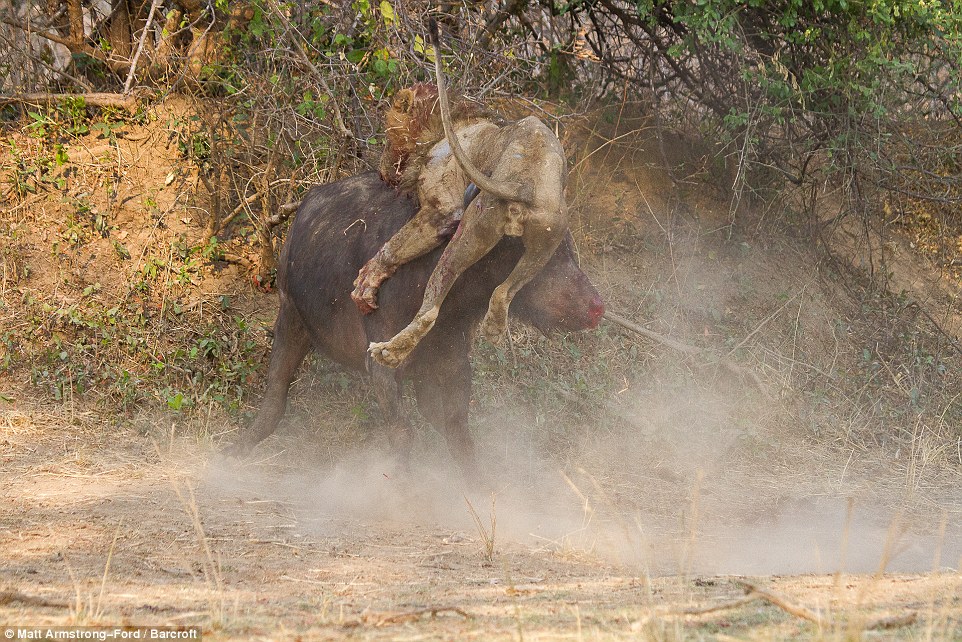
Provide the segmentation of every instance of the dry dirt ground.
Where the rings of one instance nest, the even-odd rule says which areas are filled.
[[[948,542],[945,530],[958,529],[957,515],[930,539],[907,529],[850,519],[820,532],[799,516],[782,524],[694,516],[711,498],[692,495],[691,504],[675,507],[690,523],[663,525],[651,511],[615,510],[571,479],[551,481],[551,473],[532,473],[539,487],[501,486],[493,510],[484,496],[474,496],[473,504],[483,529],[476,527],[453,472],[428,467],[405,482],[395,477],[389,464],[362,449],[348,454],[342,463],[318,462],[317,470],[306,471],[284,442],[255,463],[222,462],[204,441],[177,435],[177,424],[167,424],[167,437],[143,418],[117,425],[85,412],[23,404],[19,410],[4,409],[0,432],[0,622],[7,625],[201,625],[207,639],[585,639],[716,640],[869,639],[950,640],[962,638],[962,577],[958,574],[959,541]],[[744,523],[727,560],[717,557],[726,546],[713,525]],[[747,583],[776,595],[743,603]],[[872,573],[881,561],[915,571]],[[493,553],[488,557],[484,539],[490,536],[494,514]],[[778,575],[751,569],[798,570],[802,573]],[[758,484],[772,483],[777,475],[758,474]],[[817,512],[829,520],[832,509]]]

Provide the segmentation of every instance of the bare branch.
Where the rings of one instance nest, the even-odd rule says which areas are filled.
[[[829,620],[803,606],[792,603],[789,599],[781,595],[758,587],[751,583],[743,581],[736,580],[736,584],[742,587],[746,592],[750,596],[754,595],[766,601],[796,617],[810,621],[823,628],[831,624]]]
[[[308,66],[326,93],[333,98],[335,96],[328,85],[325,76],[310,59],[301,44],[303,38],[277,4],[276,0],[269,0],[270,7],[274,13],[283,24],[291,42],[304,64]],[[341,137],[346,141],[355,138],[354,133],[346,126],[337,101],[335,98],[331,103],[335,124]],[[289,37],[292,32],[297,37]]]
[[[26,58],[43,67],[56,76],[60,76],[89,91],[93,91],[93,86],[85,79],[73,75],[64,70],[58,69],[42,58],[34,55],[27,50],[23,50],[18,53]],[[1,32],[0,39],[14,50],[22,48],[19,43],[15,44]]]
[[[271,227],[275,227],[281,224],[289,218],[299,207],[302,201],[297,201],[288,203],[278,206],[276,213],[268,219],[268,223]]]
[[[131,61],[128,73],[124,86],[124,94],[129,93],[134,79],[138,60],[142,52],[146,39],[147,35],[150,30],[154,15],[158,6],[161,4],[162,0],[152,0],[147,19],[141,34],[137,49]]]
[[[636,333],[654,340],[675,350],[694,356],[702,355],[705,351],[702,349],[670,338],[650,330],[623,317],[607,310],[604,314],[604,318],[624,328]]]
[[[141,100],[149,93],[145,91],[140,91],[127,94],[92,92],[88,93],[30,93],[13,96],[0,96],[0,104],[45,104],[54,103],[62,100],[83,99],[88,106],[101,107],[113,107],[126,109],[129,113],[137,110]]]
[[[115,73],[125,73],[129,68],[129,64],[120,60],[111,59],[100,49],[92,46],[82,41],[77,42],[54,33],[40,29],[29,23],[23,23],[4,17],[0,17],[0,21],[25,32],[34,34],[67,47],[73,53],[78,53],[87,55],[105,64]]]
[[[626,329],[654,340],[673,349],[692,356],[705,356],[713,363],[737,375],[747,378],[752,381],[760,392],[767,397],[771,396],[758,374],[751,370],[738,365],[727,358],[715,358],[711,352],[673,339],[650,330],[610,311],[606,311],[603,316],[608,320]]]
[[[83,17],[83,13],[81,5],[81,0],[67,0],[67,11],[68,15],[70,40],[75,45],[80,45],[84,40]]]

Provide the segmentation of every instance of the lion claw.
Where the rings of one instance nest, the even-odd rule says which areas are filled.
[[[378,308],[376,298],[377,288],[372,288],[360,283],[351,294],[351,298],[359,310],[366,315],[371,313]]]

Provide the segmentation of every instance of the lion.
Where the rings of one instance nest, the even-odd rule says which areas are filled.
[[[430,30],[435,52],[436,87],[417,85],[397,96],[388,117],[388,143],[381,161],[381,175],[404,189],[416,188],[420,210],[360,271],[352,297],[361,309],[376,307],[376,289],[400,265],[441,245],[452,222],[460,221],[427,284],[421,307],[412,322],[387,342],[371,342],[369,352],[376,362],[389,367],[398,367],[433,326],[446,295],[457,278],[505,236],[520,236],[526,250],[506,280],[495,289],[480,328],[487,339],[497,343],[506,330],[508,308],[515,294],[548,262],[568,231],[567,205],[565,200],[566,160],[562,145],[553,132],[538,119],[532,116],[505,125],[459,104],[458,114],[452,114],[440,63],[440,36],[435,21],[431,21]],[[443,137],[433,142],[436,124],[435,111],[439,112]],[[438,109],[433,108],[434,91]]]

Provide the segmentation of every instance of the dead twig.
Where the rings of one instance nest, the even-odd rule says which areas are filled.
[[[269,6],[274,15],[282,22],[285,29],[285,34],[292,45],[299,58],[310,71],[326,95],[336,97],[337,93],[333,91],[326,81],[329,74],[324,73],[312,62],[301,42],[311,42],[309,38],[304,37],[291,23],[287,16],[275,0],[270,0]],[[333,165],[329,170],[329,177],[337,177],[344,158],[351,153],[356,143],[356,137],[353,131],[347,127],[337,99],[329,101],[332,118],[340,140],[334,157],[335,161]]]
[[[147,18],[140,37],[137,49],[131,61],[124,87],[124,94],[129,94],[134,79],[138,61],[141,54],[156,11],[162,0],[153,0],[150,7]]]
[[[907,305],[916,307],[930,322],[935,328],[947,341],[952,348],[960,355],[962,355],[962,347],[956,337],[951,334],[943,328],[927,310],[918,302],[914,300],[910,300]]]
[[[370,624],[377,627],[414,622],[425,616],[437,617],[439,614],[448,613],[452,613],[460,616],[466,619],[472,619],[472,616],[459,607],[445,607],[430,607],[413,611],[392,614],[367,618]]]
[[[292,33],[296,36],[289,39],[302,61],[311,71],[328,96],[337,96],[331,90],[326,81],[327,74],[321,72],[308,56],[301,44],[302,36],[290,22],[284,12],[277,4],[275,0],[270,0],[269,5],[273,13],[283,24],[288,33]],[[353,132],[346,126],[337,100],[330,101],[333,118],[339,134],[346,141],[354,138]]]
[[[277,261],[274,253],[273,232],[274,226],[270,225],[271,213],[271,193],[272,183],[271,178],[274,174],[281,148],[280,139],[269,154],[267,165],[261,176],[261,215],[252,217],[259,253],[259,276],[266,281],[269,277],[271,272],[276,269]],[[283,130],[280,137],[283,138]]]
[[[493,561],[495,549],[496,517],[495,506],[496,496],[493,492],[491,496],[490,519],[490,531],[486,527],[471,502],[465,494],[464,497],[466,503],[477,528],[484,547],[482,551],[485,560],[489,563]]]
[[[750,594],[741,598],[718,604],[701,607],[692,607],[683,609],[676,614],[687,616],[694,616],[714,613],[720,611],[738,608],[761,599],[758,595]]]
[[[223,253],[220,258],[223,262],[238,265],[248,270],[252,269],[253,265],[250,260],[239,255],[228,253]]]
[[[761,589],[750,583],[742,581],[735,582],[744,589],[747,593],[744,597],[718,604],[701,607],[692,607],[666,613],[669,616],[699,616],[742,607],[756,601],[765,601],[796,617],[810,621],[821,627],[830,627],[833,623],[833,619],[823,617],[804,607],[793,603],[783,596],[767,590]],[[864,630],[889,629],[911,625],[917,621],[917,613],[913,611],[905,614],[885,616],[866,621],[863,626]]]
[[[5,214],[9,216],[18,210],[22,208],[27,207],[31,205],[45,196],[41,193],[39,194],[35,194],[27,198],[23,201],[16,205],[11,207],[5,211]]]
[[[865,630],[884,629],[888,629],[911,625],[917,620],[917,612],[910,612],[902,615],[887,616],[878,618],[868,621],[865,625]]]
[[[41,57],[33,55],[29,49],[22,49],[22,45],[19,43],[14,44],[12,40],[8,38],[3,34],[0,34],[0,40],[7,44],[7,46],[15,50],[20,49],[19,54],[29,60],[43,67],[57,76],[60,76],[69,80],[77,86],[89,91],[94,91],[93,86],[86,80],[71,74],[64,70],[60,70]]]
[[[0,21],[8,25],[30,34],[34,34],[51,41],[66,46],[73,53],[85,54],[105,64],[115,73],[119,74],[128,71],[130,66],[121,61],[110,58],[100,49],[82,41],[82,39],[78,41],[38,28],[29,22],[23,23],[4,17],[0,17]]]
[[[830,620],[825,618],[803,606],[795,604],[790,601],[785,597],[773,592],[758,587],[748,582],[742,581],[736,581],[735,583],[744,589],[748,595],[764,600],[794,616],[814,623],[818,626],[824,628],[830,625]]]
[[[342,231],[342,235],[347,236],[347,234],[355,225],[360,224],[363,226],[363,231],[367,231],[367,225],[365,219],[358,218],[349,225]]]
[[[69,608],[70,605],[64,602],[54,601],[39,597],[30,595],[17,591],[0,591],[0,606],[4,606],[17,603],[29,606],[60,608]]]
[[[300,201],[285,203],[277,207],[277,213],[276,213],[268,219],[268,223],[271,227],[275,227],[281,224],[289,218],[299,207],[302,201]]]
[[[773,319],[779,315],[788,305],[803,294],[811,283],[810,281],[794,295],[788,299],[777,309],[773,312],[761,322],[733,348],[729,352],[727,356],[730,357],[734,355],[736,351],[746,344],[751,338]]]
[[[692,356],[707,356],[712,363],[728,370],[734,374],[750,379],[762,394],[770,398],[772,397],[758,375],[752,370],[742,367],[726,358],[717,358],[708,351],[659,334],[614,313],[606,311],[603,316],[607,320],[635,333],[639,334],[676,350]]]
[[[242,201],[225,217],[220,220],[215,233],[226,228],[246,207],[252,204],[256,201],[263,198],[265,193],[263,189],[256,191]],[[288,179],[277,179],[269,183],[267,187],[273,187],[286,181]],[[287,208],[290,204],[285,204],[278,209]],[[299,203],[295,204],[294,211]],[[204,178],[202,172],[200,177]],[[273,217],[268,221],[273,220]]]
[[[690,355],[697,356],[702,355],[705,351],[702,349],[670,338],[650,330],[621,316],[609,311],[605,311],[604,318],[628,330],[654,340],[673,349]]]

